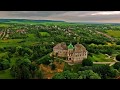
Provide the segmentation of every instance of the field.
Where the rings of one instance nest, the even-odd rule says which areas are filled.
[[[119,38],[120,36],[120,31],[114,30],[116,31],[110,30],[106,30],[107,34],[113,37]]]
[[[19,41],[20,42],[23,40],[21,39],[10,39],[6,40],[0,40],[0,47],[15,46],[19,45]]]
[[[105,55],[104,54],[100,54],[96,55],[98,54],[93,54],[92,57],[93,62],[114,62],[113,59],[109,58]]]
[[[7,24],[1,24],[0,22],[0,27],[9,27],[9,25]]]
[[[47,32],[40,32],[38,33],[42,36],[49,36],[51,35]]]
[[[31,34],[28,36],[31,37],[31,39],[29,38],[29,41],[25,41],[23,39],[8,39],[8,40],[0,40],[0,47],[19,46],[19,45],[25,45],[26,46],[26,45],[35,45],[38,42],[32,41],[32,40],[34,40],[35,38],[33,37],[33,35]],[[31,41],[30,41],[31,40]]]

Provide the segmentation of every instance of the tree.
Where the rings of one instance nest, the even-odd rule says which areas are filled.
[[[120,68],[120,62],[116,62],[113,66],[115,69],[119,70]]]
[[[51,65],[51,70],[55,70],[56,66],[55,64],[51,64],[50,67]]]
[[[57,73],[51,78],[54,79],[65,79],[64,75],[61,73]]]
[[[101,77],[102,79],[106,79],[108,75],[109,76],[110,76],[111,70],[110,66],[108,65],[99,65],[101,66],[97,65],[99,66],[93,66],[92,69],[95,73],[98,73]]]
[[[4,70],[10,68],[10,62],[6,59],[2,59],[4,60],[0,60],[0,70]]]
[[[80,71],[78,72],[79,76],[79,79],[101,79],[101,77],[96,73],[91,70],[86,70],[84,71]]]
[[[89,58],[88,59],[84,59],[82,62],[82,65],[85,66],[92,66],[93,64],[92,60]]]
[[[41,70],[37,70],[35,73],[35,78],[39,79],[43,79],[43,74]]]
[[[52,59],[49,54],[47,55],[46,55],[41,58],[36,62],[39,64],[44,64],[48,65],[52,62],[49,61]]]
[[[70,71],[68,70],[66,71],[64,71],[63,74],[66,79],[77,79],[78,78],[78,74]]]
[[[117,60],[120,61],[120,55],[119,53],[116,57]]]
[[[15,65],[13,65],[10,71],[11,71],[11,75],[17,79],[28,79],[32,78],[31,71],[30,73],[30,69],[31,61],[30,63],[29,59],[24,59],[26,60],[22,59],[24,60],[20,59],[17,59],[15,63]]]

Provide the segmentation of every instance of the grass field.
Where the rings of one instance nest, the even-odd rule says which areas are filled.
[[[24,40],[20,39],[10,39],[8,40],[0,40],[0,47],[8,47],[13,46],[26,45],[24,46],[34,45],[38,43],[39,42],[31,41],[33,39],[31,39],[28,41],[21,42]]]
[[[33,39],[31,40],[36,39],[35,36],[35,34],[27,34],[28,38],[29,39]]]
[[[106,55],[102,54],[96,54],[98,55],[94,54],[93,54],[92,58],[93,62],[113,62],[114,60],[110,58],[109,59]]]
[[[5,24],[0,23],[0,27],[9,27],[11,25]]]
[[[119,38],[120,36],[120,31],[115,30],[117,31],[109,30],[105,31],[107,32],[107,34],[113,37]]]
[[[40,32],[38,33],[42,36],[49,36],[51,35],[47,32]]]
[[[19,42],[20,42],[24,39],[9,39],[7,40],[0,40],[0,47],[15,46],[16,46],[20,44]]]
[[[0,71],[0,79],[15,79],[11,76],[10,71],[10,69],[6,69],[8,70],[4,70]]]

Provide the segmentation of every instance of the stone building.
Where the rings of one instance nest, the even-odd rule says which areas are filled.
[[[77,44],[73,46],[71,42],[67,47],[66,43],[62,42],[63,43],[60,43],[53,47],[53,53],[55,56],[62,57],[66,57],[68,61],[75,62],[82,62],[83,59],[87,58],[88,52],[85,47],[81,44],[77,43]]]

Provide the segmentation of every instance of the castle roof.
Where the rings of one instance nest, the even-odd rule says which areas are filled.
[[[67,48],[66,43],[62,42],[63,43],[60,43],[53,47],[53,49],[56,49],[67,50]]]
[[[74,47],[71,43],[68,45],[68,49],[74,49]]]
[[[85,47],[81,44],[76,44],[75,47],[75,52],[81,52],[81,49],[83,51],[87,51]]]

